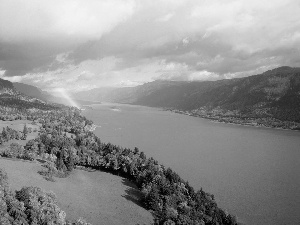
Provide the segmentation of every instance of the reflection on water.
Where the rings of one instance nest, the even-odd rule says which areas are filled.
[[[156,158],[161,163],[172,168],[199,190],[200,186],[206,191],[214,194],[219,205],[223,208],[236,215],[243,222],[250,224],[299,224],[300,218],[300,178],[299,174],[300,168],[300,132],[250,127],[235,125],[213,123],[207,120],[173,113],[151,108],[138,106],[102,104],[103,105],[93,105],[93,110],[87,110],[82,113],[100,126],[96,128],[95,132],[104,142],[108,142],[125,147],[137,147],[147,155]],[[110,110],[113,106],[121,110],[117,112]]]

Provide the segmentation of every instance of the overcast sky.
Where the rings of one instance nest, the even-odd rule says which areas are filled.
[[[300,0],[156,0],[0,0],[0,77],[12,81],[27,83],[49,91],[55,88],[64,88],[70,91],[76,91],[105,86],[132,86],[158,79],[183,80],[213,80],[246,76],[260,73],[273,68],[284,65],[298,67],[300,63]]]

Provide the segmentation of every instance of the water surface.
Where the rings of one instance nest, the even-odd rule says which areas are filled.
[[[93,110],[87,109],[83,114],[97,125],[95,133],[103,141],[130,148],[137,147],[149,157],[153,157],[166,166],[170,167],[197,189],[201,187],[206,191],[214,194],[219,206],[237,216],[239,221],[249,224],[300,224],[300,132],[262,128],[249,127],[211,122],[209,120],[182,115],[153,108],[138,106],[111,104],[102,104],[93,106]]]

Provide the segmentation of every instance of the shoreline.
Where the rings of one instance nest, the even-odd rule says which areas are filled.
[[[300,127],[296,128],[298,129],[289,128],[268,126],[263,124],[258,125],[256,124],[250,124],[253,123],[258,123],[254,121],[256,120],[254,118],[253,121],[246,123],[242,123],[237,121],[235,122],[225,121],[221,121],[219,120],[224,120],[228,117],[213,118],[206,116],[196,115],[193,113],[186,111],[177,110],[160,107],[153,107],[141,105],[128,104],[122,103],[106,103],[109,104],[117,104],[135,106],[139,106],[153,108],[159,109],[163,111],[167,111],[175,113],[184,115],[189,116],[195,117],[208,120],[215,123],[219,123],[235,125],[250,127],[263,128],[274,129],[279,130],[294,131],[298,132],[300,131]],[[91,131],[94,131],[98,126],[93,124],[92,126],[94,126]],[[93,109],[92,106],[90,109],[94,110]],[[270,117],[272,118],[270,119],[276,119],[274,118]],[[286,122],[284,121],[279,121],[282,122]],[[285,121],[288,122],[292,122],[290,121]]]
[[[258,125],[256,124],[251,124],[251,122],[247,123],[239,123],[238,121],[234,122],[224,121],[219,121],[221,120],[225,120],[226,117],[214,118],[206,117],[208,116],[195,115],[191,113],[183,111],[177,110],[176,110],[161,108],[165,111],[169,111],[175,113],[193,117],[204,119],[208,120],[215,123],[219,123],[235,125],[250,127],[263,128],[273,129],[280,130],[292,131],[299,132],[300,130],[300,128],[296,129],[280,127],[267,126],[263,124]],[[280,121],[283,122],[285,121]]]

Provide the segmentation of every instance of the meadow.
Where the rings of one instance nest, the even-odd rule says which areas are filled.
[[[67,219],[74,221],[80,217],[84,218],[87,222],[94,224],[113,224],[117,225],[126,224],[150,224],[154,221],[151,213],[139,205],[140,192],[133,183],[121,177],[104,172],[91,170],[84,170],[76,169],[66,178],[56,178],[54,183],[44,179],[38,172],[44,168],[39,161],[31,161],[15,160],[4,158],[0,158],[0,168],[4,169],[8,175],[10,187],[14,190],[19,190],[24,186],[37,186],[46,191],[51,191],[55,193],[57,197],[59,206],[67,215]]]

